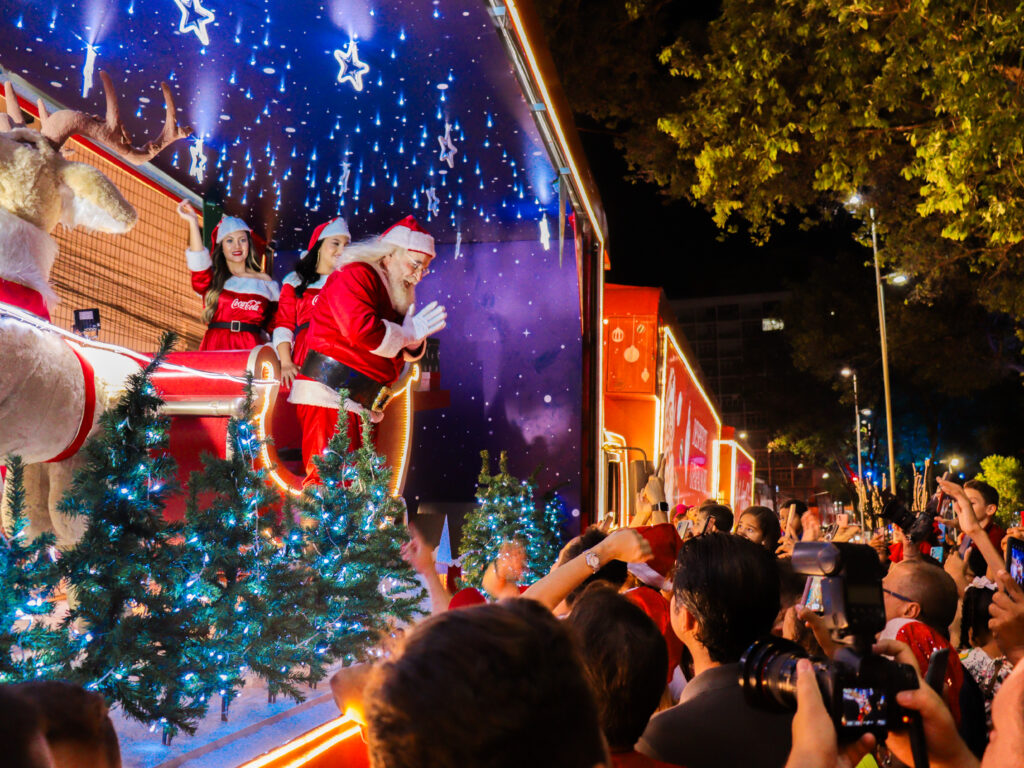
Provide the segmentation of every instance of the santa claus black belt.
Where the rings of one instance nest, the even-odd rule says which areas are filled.
[[[263,329],[261,325],[252,323],[246,323],[238,321],[217,321],[208,323],[208,327],[212,329],[225,329],[234,332],[239,332],[260,333]]]
[[[310,349],[301,368],[302,375],[326,385],[333,390],[346,389],[349,398],[370,411],[382,411],[393,394],[390,388],[328,356]]]

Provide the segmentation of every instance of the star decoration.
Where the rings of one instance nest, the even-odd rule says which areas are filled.
[[[427,189],[427,199],[428,197],[427,208],[429,213],[434,216],[439,216],[439,202],[435,188],[432,186]]]
[[[361,61],[358,57],[358,49],[355,39],[349,41],[347,48],[343,51],[339,49],[334,51],[334,56],[340,68],[337,79],[338,83],[350,82],[356,91],[361,91],[363,87],[363,78],[370,70],[369,65]]]
[[[547,219],[545,214],[543,214],[539,224],[540,234],[540,241],[545,251],[550,250],[550,231]]]
[[[454,259],[457,260],[462,257],[461,248],[462,237],[461,228],[457,230],[454,252]]]
[[[174,0],[181,11],[182,15],[179,25],[179,32],[183,34],[193,32],[204,46],[210,44],[209,35],[206,28],[208,24],[214,21],[215,13],[201,6],[201,0]]]
[[[204,149],[204,142],[200,136],[190,147],[191,163],[189,174],[200,182],[203,182],[205,176],[207,161]]]
[[[454,159],[457,152],[457,148],[452,141],[450,136],[451,124],[446,121],[444,136],[438,136],[438,140],[440,145],[440,154],[439,158],[441,162],[445,162],[450,168],[454,168],[455,161]]]
[[[349,189],[349,182],[351,171],[351,164],[347,161],[341,162],[342,172],[339,182],[340,191],[340,195],[345,195]]]

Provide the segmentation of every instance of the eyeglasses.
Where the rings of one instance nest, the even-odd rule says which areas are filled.
[[[918,602],[914,599],[894,591],[888,589],[884,587],[882,589],[884,593],[886,593],[895,598],[901,601],[911,603]]]
[[[412,268],[413,274],[419,273],[421,278],[426,276],[429,274],[429,270],[423,262],[418,262],[410,256],[408,254],[406,257],[409,264]]]

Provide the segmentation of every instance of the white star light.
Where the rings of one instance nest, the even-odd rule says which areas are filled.
[[[87,52],[85,62],[83,69],[83,84],[82,97],[87,97],[92,86],[96,56],[98,51],[97,47],[90,43],[86,43]]]
[[[339,49],[334,51],[334,56],[340,68],[337,79],[338,83],[350,82],[356,91],[361,91],[363,87],[363,78],[370,70],[369,65],[361,61],[358,57],[358,49],[355,39],[349,41],[347,48],[343,51]]]
[[[436,194],[435,188],[432,186],[427,189],[427,195],[428,201],[427,206],[428,212],[434,216],[439,215],[439,201]]]
[[[545,251],[550,250],[550,231],[547,219],[545,214],[543,214],[539,224],[540,230],[540,241]]]
[[[207,163],[207,159],[205,153],[203,140],[200,136],[190,147],[191,163],[189,174],[200,182],[203,182],[205,175]]]
[[[201,0],[174,0],[181,12],[182,16],[179,25],[179,32],[183,34],[193,31],[204,47],[210,43],[207,25],[215,20],[215,13],[201,6]]]
[[[454,259],[459,259],[462,257],[461,248],[462,236],[461,229],[458,229],[457,232],[455,244]]]
[[[438,136],[438,140],[440,145],[440,154],[439,158],[441,162],[445,162],[450,168],[454,168],[455,160],[454,160],[457,150],[450,135],[452,125],[446,121],[445,124],[445,131],[444,136]]]
[[[339,183],[340,187],[340,193],[343,197],[349,189],[349,182],[351,171],[351,164],[346,161],[341,162],[342,172]]]

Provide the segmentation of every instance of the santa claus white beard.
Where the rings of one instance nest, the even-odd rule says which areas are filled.
[[[391,274],[388,270],[384,269],[388,284],[388,292],[393,306],[401,315],[405,315],[415,300],[415,284],[409,283],[399,276]]]

